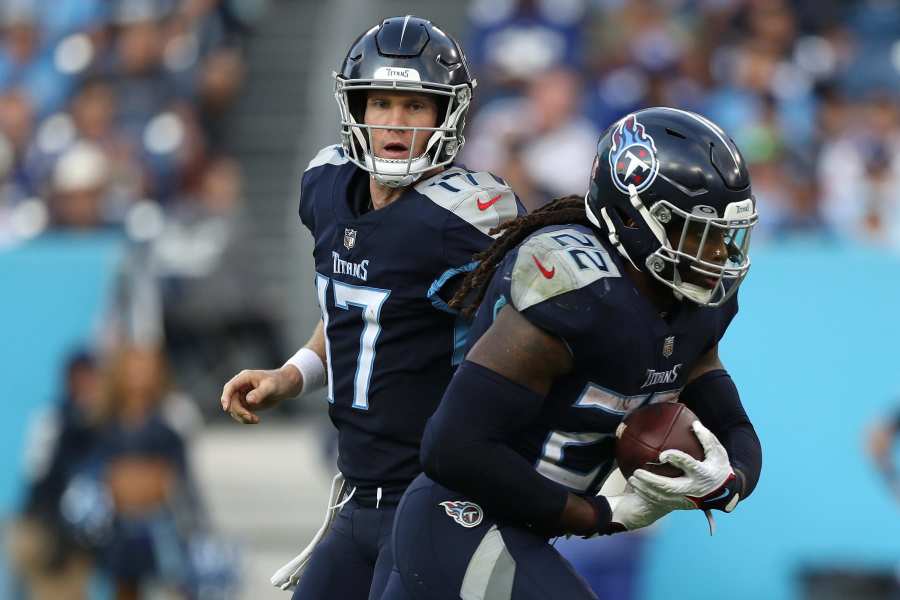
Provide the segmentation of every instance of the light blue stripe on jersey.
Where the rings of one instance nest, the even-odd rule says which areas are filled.
[[[479,264],[476,260],[462,266],[450,269],[446,271],[432,283],[426,294],[426,296],[437,309],[456,315],[458,311],[451,308],[448,305],[438,294],[442,287],[451,279],[458,274],[472,272]]]
[[[454,346],[451,361],[452,366],[459,366],[465,357],[465,351],[468,340],[468,335],[471,324],[471,322],[459,316],[454,323]]]

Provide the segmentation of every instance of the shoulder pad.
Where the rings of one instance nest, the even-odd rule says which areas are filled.
[[[531,237],[519,247],[512,271],[511,284],[511,296],[514,307],[520,311],[561,294],[585,287],[602,278],[620,278],[620,272],[606,249],[592,233],[574,228],[565,228],[539,233]]]
[[[501,224],[516,218],[519,214],[518,205],[514,192],[503,180],[488,172],[472,172],[459,167],[454,167],[417,184],[415,190],[446,210],[456,215],[486,235],[490,235],[489,231]]]
[[[321,149],[306,167],[305,172],[314,168],[328,164],[337,165],[341,165],[346,163],[350,160],[346,156],[341,145],[335,144]]]

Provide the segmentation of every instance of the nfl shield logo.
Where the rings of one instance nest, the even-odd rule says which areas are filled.
[[[675,336],[670,336],[665,338],[662,350],[662,355],[666,358],[670,357],[674,352],[674,348]]]
[[[355,245],[357,234],[356,229],[346,228],[344,233],[343,244],[347,250],[352,249]]]

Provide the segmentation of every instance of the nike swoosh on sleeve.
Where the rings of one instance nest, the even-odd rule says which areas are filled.
[[[482,211],[486,210],[499,201],[503,194],[498,194],[492,198],[488,201],[484,202],[479,198],[476,198],[477,208]]]
[[[532,256],[533,260],[536,265],[541,273],[545,278],[550,279],[554,277],[555,273],[555,266],[548,270],[542,264],[533,254]]]

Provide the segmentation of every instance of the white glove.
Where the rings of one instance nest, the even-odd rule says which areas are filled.
[[[682,470],[684,475],[677,477],[667,477],[658,475],[643,469],[637,469],[629,479],[629,483],[638,494],[655,504],[674,510],[719,508],[729,513],[737,503],[739,496],[729,484],[734,480],[735,476],[724,447],[714,435],[698,421],[694,421],[691,426],[705,450],[705,459],[701,462],[683,452],[675,449],[663,451],[659,458],[660,462],[670,464]]]
[[[629,531],[645,527],[650,525],[670,511],[666,506],[653,503],[634,491],[630,486],[626,486],[624,492],[619,495],[606,497],[611,510],[611,523],[619,525]]]

